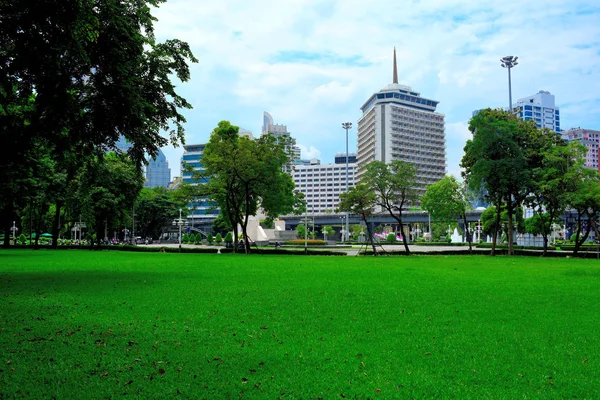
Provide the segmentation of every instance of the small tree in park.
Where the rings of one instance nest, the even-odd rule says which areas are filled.
[[[233,237],[232,232],[227,232],[227,233],[224,239],[225,242],[227,247],[230,247],[233,242]]]
[[[209,245],[212,245],[214,240],[214,238],[211,232],[210,231],[207,235],[207,241]]]
[[[298,238],[303,239],[305,238],[306,232],[306,227],[303,225],[298,225],[296,229],[298,237]]]
[[[222,243],[223,239],[220,233],[217,233],[215,237],[215,242],[218,246],[219,245]]]
[[[321,231],[324,237],[324,240],[327,241],[327,237],[330,236],[334,235],[334,231],[333,227],[329,226],[323,226],[321,229]]]

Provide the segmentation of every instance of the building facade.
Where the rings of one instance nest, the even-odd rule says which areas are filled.
[[[538,128],[547,128],[555,132],[560,133],[560,110],[555,104],[555,96],[547,91],[540,90],[538,93],[524,98],[518,99],[516,104],[513,107],[513,112],[520,118],[524,120],[533,120],[536,124]]]
[[[263,115],[262,135],[272,134],[276,137],[286,137],[290,138],[291,142],[291,146],[287,150],[290,156],[290,163],[284,167],[284,172],[291,173],[293,166],[301,157],[301,151],[300,147],[296,145],[296,140],[292,138],[290,132],[288,132],[286,125],[279,124],[275,124],[272,117],[269,113],[265,111]]]
[[[163,187],[167,188],[169,185],[171,177],[171,171],[169,167],[167,159],[163,152],[159,149],[156,157],[150,159],[148,164],[146,167],[146,178],[145,182],[144,187],[150,188],[159,187]]]
[[[358,122],[358,146],[357,150],[358,182],[368,163],[375,161],[390,163],[395,160],[405,161],[415,166],[417,170],[417,188],[420,195],[424,194],[427,186],[441,180],[446,175],[446,145],[444,115],[436,112],[438,101],[421,97],[420,93],[413,91],[410,87],[398,84],[397,78],[396,57],[394,49],[394,78],[392,83],[370,97],[361,107],[362,115]]]
[[[339,204],[339,197],[341,193],[346,192],[346,167],[345,154],[342,162],[338,162],[338,155],[336,155],[336,164],[328,164],[296,165],[292,174],[296,189],[304,194],[307,207],[307,214],[319,214],[331,212],[335,212]],[[348,164],[348,188],[354,187],[357,164],[354,162]],[[355,158],[357,154],[350,154]]]
[[[184,145],[184,152],[181,159],[182,169],[182,182],[195,185],[203,183],[193,178],[193,173],[186,168],[191,168],[197,172],[203,172],[204,168],[202,162],[203,155],[206,144],[193,144],[189,145]],[[212,221],[218,216],[219,211],[216,205],[202,198],[199,198],[188,204],[189,213],[188,221],[192,226],[202,224],[212,224]]]
[[[600,171],[600,131],[596,130],[577,128],[573,128],[561,132],[562,138],[566,141],[577,141],[587,148],[587,152],[585,162],[585,166],[588,168]]]

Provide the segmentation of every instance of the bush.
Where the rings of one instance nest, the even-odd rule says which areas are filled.
[[[215,241],[217,245],[220,245],[221,244],[223,240],[221,234],[219,233],[217,233],[215,237]]]
[[[27,241],[26,235],[22,234],[18,237],[18,241],[21,245],[25,245]]]
[[[209,245],[213,245],[212,244],[214,240],[214,238],[211,232],[210,231],[207,235],[207,241]]]
[[[446,243],[451,243],[452,241],[451,237],[448,233],[448,235],[446,235],[445,239]]]
[[[389,233],[386,238],[387,242],[393,243],[396,242],[396,237],[395,233]]]
[[[224,240],[225,242],[228,246],[232,244],[233,242],[233,236],[231,232],[227,232],[227,233]]]
[[[577,234],[572,234],[570,238],[570,241],[575,243],[577,239]]]

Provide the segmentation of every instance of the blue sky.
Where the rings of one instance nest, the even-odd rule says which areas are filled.
[[[399,83],[410,86],[424,97],[440,101],[436,111],[445,115],[448,173],[459,176],[464,144],[469,135],[467,124],[473,110],[488,107],[506,107],[508,102],[507,73],[498,60],[505,55],[519,56],[519,65],[512,70],[513,100],[547,90],[553,94],[561,111],[561,128],[579,127],[600,130],[600,4],[590,0],[546,0],[538,2],[521,2],[466,0],[383,0],[367,3],[355,0],[221,0],[214,2],[203,0],[169,0],[153,13],[159,19],[155,26],[158,40],[177,38],[189,43],[200,62],[191,66],[191,81],[178,84],[178,90],[195,108],[186,112],[186,144],[204,143],[220,120],[226,120],[260,135],[263,111],[269,111],[276,123],[285,124],[301,148],[303,158],[319,157],[322,163],[332,163],[336,152],[345,152],[345,133],[340,123],[348,121],[354,124],[349,136],[349,151],[356,150],[356,122],[361,116],[360,108],[369,96],[392,81],[392,51],[397,48]],[[182,148],[164,147],[174,177],[179,175]]]

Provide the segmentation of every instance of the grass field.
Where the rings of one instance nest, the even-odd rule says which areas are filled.
[[[105,398],[109,397],[148,398],[264,399],[407,398],[513,399],[520,398],[598,398],[600,394],[600,263],[594,260],[489,257],[483,256],[337,257],[179,254],[72,251],[34,251],[0,250],[0,398]]]

